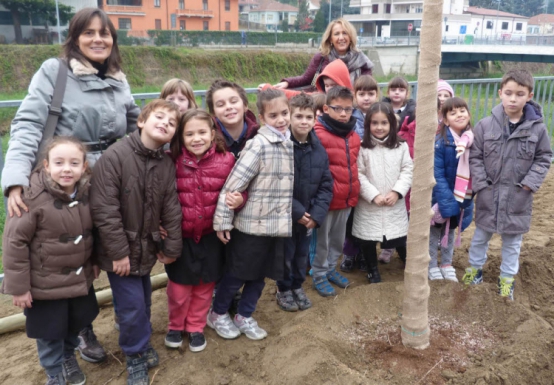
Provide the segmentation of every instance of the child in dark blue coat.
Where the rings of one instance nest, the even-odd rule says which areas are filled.
[[[437,183],[433,189],[432,200],[434,215],[431,224],[429,246],[429,251],[431,260],[429,266],[429,280],[440,280],[445,279],[458,282],[455,271],[452,265],[452,260],[455,241],[455,228],[459,227],[458,236],[471,223],[473,214],[473,203],[469,170],[469,148],[473,139],[471,129],[469,108],[463,99],[456,97],[445,101],[441,110],[443,118],[435,144],[435,155],[434,176]],[[439,268],[437,244],[440,240],[441,262]],[[459,245],[460,238],[455,242]]]
[[[320,226],[325,219],[333,196],[333,181],[329,168],[329,162],[327,153],[314,132],[313,128],[315,121],[315,107],[312,97],[302,93],[290,99],[291,115],[290,123],[291,139],[294,144],[294,182],[292,212],[293,227],[292,232],[292,237],[285,240],[285,257],[286,263],[285,280],[277,281],[278,291],[276,295],[279,307],[286,311],[305,310],[312,306],[301,286],[305,280],[312,229]]]

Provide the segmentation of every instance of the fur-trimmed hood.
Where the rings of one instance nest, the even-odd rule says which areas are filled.
[[[74,75],[79,76],[96,75],[99,71],[90,64],[91,63],[86,62],[84,63],[76,59],[71,59],[69,63],[70,66]],[[113,72],[111,69],[106,72],[106,76],[107,76],[119,81],[124,82],[126,78],[125,74],[121,71]]]

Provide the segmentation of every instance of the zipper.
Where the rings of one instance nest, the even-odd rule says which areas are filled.
[[[347,163],[349,174],[349,189],[346,201],[346,208],[348,208],[348,203],[352,189],[352,173],[350,161],[350,155],[348,138],[345,138],[346,149]]]

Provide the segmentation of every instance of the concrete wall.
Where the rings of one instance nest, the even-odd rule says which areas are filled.
[[[375,76],[383,76],[392,73],[400,73],[406,75],[416,75],[418,68],[418,46],[401,46],[379,47],[374,47],[364,51],[368,56],[375,66],[373,71]]]

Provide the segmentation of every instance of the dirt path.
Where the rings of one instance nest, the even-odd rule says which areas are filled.
[[[496,282],[499,272],[500,239],[495,236],[491,242],[488,262],[484,271],[484,285],[464,289],[461,284],[432,281],[429,313],[432,332],[431,347],[423,352],[403,348],[400,339],[400,326],[403,274],[397,257],[388,265],[382,266],[383,284],[369,285],[361,271],[347,275],[354,283],[335,298],[320,298],[307,283],[305,287],[315,305],[306,312],[286,313],[278,309],[274,300],[276,288],[274,282],[268,282],[255,314],[259,324],[270,333],[265,341],[253,342],[243,336],[233,341],[222,340],[211,329],[206,328],[208,347],[201,353],[167,350],[163,344],[167,321],[166,295],[164,289],[153,293],[152,321],[154,332],[151,340],[161,357],[161,365],[149,372],[154,384],[174,385],[209,384],[223,385],[230,384],[430,384],[553,384],[552,374],[554,362],[554,275],[551,262],[554,246],[550,236],[554,222],[554,172],[551,172],[544,186],[536,196],[531,232],[524,237],[520,272],[516,279],[515,302],[506,301],[496,294]],[[44,384],[44,374],[39,365],[34,341],[27,338],[22,331],[0,336],[0,384]],[[96,365],[79,360],[90,385],[125,385],[124,356],[117,346],[118,333],[113,327],[113,308],[106,305],[94,325],[97,334],[109,352],[108,362]],[[464,235],[462,248],[455,250],[454,264],[460,279],[467,264],[467,251],[473,231],[471,227]],[[16,313],[9,298],[0,298],[0,316]],[[105,278],[94,286],[98,288],[107,286]]]

